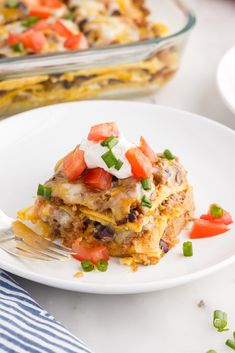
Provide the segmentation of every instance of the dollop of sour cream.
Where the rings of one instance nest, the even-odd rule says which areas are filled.
[[[100,142],[96,143],[85,139],[83,139],[79,147],[79,149],[84,151],[84,157],[86,164],[89,169],[98,167],[102,168],[106,171],[115,176],[119,179],[124,179],[132,176],[131,166],[126,157],[125,156],[126,152],[131,148],[136,146],[130,142],[122,135],[118,137],[117,136],[118,142],[112,149],[112,152],[116,158],[122,160],[123,164],[119,171],[113,167],[109,168],[103,160],[101,156],[108,151],[108,147],[102,146]]]

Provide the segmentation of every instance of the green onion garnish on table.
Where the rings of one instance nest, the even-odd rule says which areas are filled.
[[[234,350],[235,350],[235,341],[230,339],[228,339],[225,343],[227,346]]]
[[[90,272],[94,270],[94,264],[89,260],[85,260],[81,262],[81,266],[85,273],[86,272]]]
[[[152,204],[150,200],[144,195],[141,201],[141,205],[144,207],[151,208],[152,206]]]
[[[11,46],[11,47],[15,52],[19,52],[20,53],[24,51],[24,47],[22,43],[16,43]]]
[[[9,0],[5,5],[6,8],[12,9],[17,7],[18,5],[18,0]]]
[[[214,350],[212,349],[206,352],[207,353],[218,353]]]
[[[151,190],[152,186],[151,185],[151,179],[149,178],[145,178],[147,179],[143,179],[141,182],[142,186],[144,190]]]
[[[51,198],[52,188],[44,186],[45,185],[39,184],[38,186],[37,195],[40,196],[41,196],[47,200],[50,200]]]
[[[106,260],[102,259],[101,259],[97,261],[96,266],[97,269],[102,272],[106,272],[108,267],[108,262]]]
[[[112,149],[115,145],[117,145],[119,141],[118,140],[116,137],[112,136],[109,137],[105,139],[105,140],[101,142],[101,145],[110,148],[108,149]]]
[[[222,217],[224,213],[224,212],[222,208],[216,204],[212,204],[210,207],[210,213],[214,218],[218,218],[218,219]]]
[[[215,328],[216,328],[218,332],[221,332],[229,330],[230,329],[226,328],[227,324],[227,314],[224,312],[220,310],[216,310],[214,311],[213,324]]]
[[[163,155],[166,159],[171,160],[175,159],[174,158],[174,157],[170,150],[169,149],[165,149],[167,150],[164,150]]]
[[[190,241],[186,241],[188,242],[184,242],[183,245],[183,254],[185,257],[189,257],[193,256],[193,249],[192,242]]]
[[[32,16],[27,18],[21,22],[21,25],[25,27],[29,27],[34,24],[38,22],[40,18],[39,16]]]
[[[108,151],[101,156],[101,157],[107,166],[109,168],[114,167],[118,162],[117,158],[115,156],[111,150]]]

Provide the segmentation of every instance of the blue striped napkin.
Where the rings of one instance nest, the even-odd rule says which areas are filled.
[[[0,353],[82,353],[92,353],[83,342],[74,336],[36,303],[25,290],[24,290],[7,274],[0,269]]]

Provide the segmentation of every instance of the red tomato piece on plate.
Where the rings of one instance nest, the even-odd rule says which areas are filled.
[[[84,177],[83,181],[85,185],[86,185],[93,189],[96,189],[104,191],[109,189],[110,187],[111,189],[112,181],[112,175],[101,168],[95,168],[93,169],[89,169]]]
[[[220,218],[216,218],[211,215],[209,211],[207,214],[205,214],[201,215],[200,218],[217,224],[221,223],[227,225],[232,224],[233,222],[233,220],[230,214],[226,211],[224,211],[224,213],[222,217]]]
[[[156,162],[157,161],[157,157],[155,153],[144,138],[142,135],[140,138],[140,145],[139,147],[145,156],[149,159],[152,164]]]
[[[107,247],[106,247],[103,245],[101,245],[93,247],[83,247],[85,246],[79,244],[79,241],[75,241],[72,246],[72,251],[76,253],[76,254],[72,256],[80,261],[90,260],[91,261],[95,264],[100,260],[102,259],[108,261],[109,259],[109,255]]]
[[[147,158],[139,148],[135,147],[128,150],[125,155],[131,166],[131,169],[134,176],[141,179],[144,178],[149,178],[152,174],[152,165],[148,158]]]
[[[65,44],[64,42],[64,47],[71,50],[84,50],[88,48],[88,43],[85,37],[82,33],[77,34],[79,35],[73,35],[66,39]]]
[[[92,126],[88,135],[88,140],[96,142],[102,141],[111,136],[115,136],[115,137],[119,136],[119,132],[117,126],[115,122],[111,122],[107,123],[104,123]]]
[[[76,149],[76,150],[68,155],[63,159],[62,168],[64,174],[70,182],[71,181],[76,181],[86,168],[86,164],[84,158],[84,152],[78,149]]]
[[[189,234],[191,239],[201,238],[205,238],[215,236],[223,233],[228,231],[229,229],[230,228],[226,225],[221,223],[214,223],[207,220],[201,219],[195,219],[193,223],[193,225]]]

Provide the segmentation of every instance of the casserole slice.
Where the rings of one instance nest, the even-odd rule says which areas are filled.
[[[115,123],[107,123],[97,125],[91,128],[88,138],[83,140],[74,150],[57,163],[54,175],[43,185],[39,186],[37,199],[32,207],[19,212],[19,218],[40,224],[43,229],[44,235],[54,238],[60,238],[66,246],[71,247],[75,244],[81,248],[92,249],[102,246],[106,248],[110,256],[121,257],[123,262],[129,264],[154,264],[178,242],[178,235],[192,217],[194,210],[192,190],[187,180],[187,174],[177,158],[167,151],[157,156],[142,137],[138,147],[125,139],[119,132]]]

